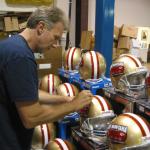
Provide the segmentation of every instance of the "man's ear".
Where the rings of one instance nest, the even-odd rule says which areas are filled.
[[[45,23],[42,21],[40,21],[37,26],[37,34],[40,36],[44,31],[45,27]]]

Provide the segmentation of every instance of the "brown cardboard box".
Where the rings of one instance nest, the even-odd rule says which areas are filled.
[[[4,17],[5,31],[18,31],[19,30],[18,19],[17,17]]]
[[[12,30],[14,31],[18,31],[19,30],[19,26],[18,19],[17,17],[13,17],[11,18],[12,22]]]
[[[125,49],[116,49],[116,57],[118,57],[123,54],[128,54],[129,52],[129,50]]]
[[[125,49],[129,50],[131,45],[131,41],[130,37],[120,37],[119,39],[117,48],[121,49]]]
[[[120,36],[121,35],[122,36],[126,36],[134,38],[137,38],[138,28],[137,28],[134,26],[129,25],[125,25],[123,24],[121,28]]]
[[[54,48],[47,50],[44,51],[44,59],[37,59],[36,61],[38,65],[38,74],[39,78],[42,78],[44,75],[52,73],[57,75],[58,73],[58,69],[62,67],[62,48],[60,47],[58,48]]]
[[[120,31],[119,27],[115,26],[114,27],[114,36],[113,34],[114,40],[118,40],[119,34],[119,29]]]
[[[12,31],[12,24],[11,17],[4,17],[4,18],[5,31]]]
[[[81,41],[80,45],[82,49],[93,50],[94,48],[95,39],[94,38],[92,34],[94,33],[91,31],[82,31],[81,37]]]

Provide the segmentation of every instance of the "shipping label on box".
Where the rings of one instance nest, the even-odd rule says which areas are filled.
[[[134,38],[137,38],[138,28],[134,27],[136,26],[126,25],[122,25],[121,30],[120,36],[121,35],[122,36],[126,36]]]

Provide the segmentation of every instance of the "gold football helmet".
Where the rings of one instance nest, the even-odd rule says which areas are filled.
[[[100,116],[103,112],[106,112],[111,110],[111,106],[109,102],[107,101],[109,100],[105,100],[107,99],[103,97],[98,95],[95,95],[93,98],[91,103],[89,107],[88,114],[88,118],[96,117]]]
[[[56,129],[54,124],[52,123],[48,123],[50,124],[46,124],[40,125],[36,127],[35,127],[32,140],[32,149],[35,150],[43,148],[45,148],[50,140],[53,140],[56,136]]]
[[[78,70],[81,59],[81,49],[80,48],[73,47],[69,48],[66,52],[65,50],[63,60],[64,68],[67,70]]]
[[[110,68],[110,75],[112,83],[115,88],[115,90],[121,92],[125,94],[136,98],[139,97],[143,97],[145,94],[145,80],[147,72],[147,70],[135,56],[128,54],[122,54],[124,55],[120,55],[113,63]]]
[[[75,150],[75,148],[73,144],[67,140],[63,140],[59,138],[57,138],[53,140],[48,143],[48,147],[47,150]]]
[[[62,83],[64,84],[60,84],[57,88],[56,91],[58,95],[65,96],[73,97],[77,95],[79,92],[79,91],[75,85],[68,83]]]
[[[114,119],[112,121],[108,128],[107,134],[109,143],[112,150],[130,149],[134,149],[138,150],[140,148],[145,147],[145,149],[143,150],[147,150],[148,146],[150,149],[150,138],[149,140],[150,134],[150,127],[148,122],[139,116],[135,114],[131,113],[125,113],[118,116]]]
[[[49,75],[45,75],[41,80],[40,85],[40,89],[45,91],[49,93],[51,95],[57,94],[56,93],[56,86],[57,88],[59,84],[60,85],[62,83],[59,77],[59,76],[52,74],[47,74]]]
[[[89,51],[83,54],[82,55],[82,59],[79,67],[79,71],[81,76],[84,80],[89,79],[97,79],[101,77],[101,76],[105,74],[106,67],[106,63],[104,58],[103,55],[98,52],[94,51]]]

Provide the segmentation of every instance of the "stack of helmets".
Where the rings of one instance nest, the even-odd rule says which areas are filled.
[[[48,143],[48,146],[47,150],[75,150],[75,147],[74,146],[70,141],[61,139],[59,138],[57,138],[53,140]]]
[[[108,129],[108,132],[107,132],[110,148],[110,149],[115,150],[125,150],[129,149],[136,150],[149,150],[150,148],[150,124],[143,118],[138,115],[131,113],[126,113],[122,114],[113,119]]]
[[[64,68],[67,70],[78,70],[81,59],[81,49],[80,48],[72,47],[70,48],[64,52],[63,61]]]
[[[74,85],[69,83],[62,83],[64,84],[60,84],[57,88],[56,90],[58,95],[65,96],[73,97],[77,95],[79,92],[78,88]]]
[[[62,83],[59,77],[59,76],[52,74],[47,74],[49,75],[45,75],[41,80],[39,89],[40,88],[42,90],[47,92],[51,95],[55,95],[56,93],[56,88]]]
[[[42,149],[46,148],[49,141],[54,139],[56,136],[56,129],[54,124],[52,123],[47,124],[40,125],[36,127],[35,127],[32,140],[32,148],[33,150]]]
[[[89,51],[87,52],[83,54],[82,53],[82,58],[79,69],[80,74],[82,79],[86,80],[87,79],[98,79],[103,75],[105,74],[106,67],[106,63],[104,58],[103,55],[98,52],[94,51]]]

